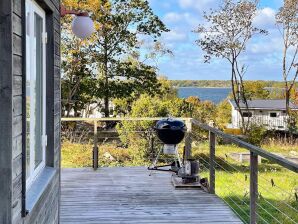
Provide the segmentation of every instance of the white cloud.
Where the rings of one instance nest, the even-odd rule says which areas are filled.
[[[218,5],[218,0],[217,1],[215,0],[179,0],[179,6],[183,9],[194,9],[200,12],[204,11],[205,10],[209,10],[207,9],[212,8]]]
[[[282,38],[276,37],[270,37],[262,39],[264,40],[256,43],[249,44],[248,47],[248,52],[255,54],[265,54],[275,52],[282,52]]]
[[[165,41],[186,41],[188,37],[186,33],[182,31],[175,30],[171,30],[170,32],[164,34],[164,37]]]
[[[267,7],[266,8],[259,10],[256,17],[255,16],[254,22],[253,20],[255,26],[265,29],[269,29],[274,27],[275,25],[275,17],[276,11],[274,9]]]
[[[164,22],[167,23],[171,23],[180,22],[183,16],[184,15],[174,12],[170,12],[166,14],[165,14],[164,18]]]
[[[187,29],[190,31],[197,27],[200,21],[200,19],[199,17],[194,15],[195,14],[187,13],[182,13],[170,12],[164,15],[163,20],[166,24],[174,24],[175,26],[184,27],[182,28]]]

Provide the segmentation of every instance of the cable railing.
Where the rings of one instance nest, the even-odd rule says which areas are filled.
[[[205,188],[209,193],[218,195],[239,217],[243,223],[298,223],[298,165],[278,155],[246,142],[232,135],[227,134],[215,128],[190,118],[179,118],[186,123],[188,130],[185,137],[184,148],[186,158],[193,158],[199,160],[200,168],[200,177],[207,180],[207,184]],[[104,154],[101,147],[111,141],[115,141],[119,144],[126,144],[122,137],[127,134],[127,139],[132,141],[131,134],[137,135],[137,138],[144,138],[148,149],[148,161],[155,157],[156,149],[162,143],[157,141],[157,139],[152,128],[155,122],[163,118],[62,118],[62,135],[68,139],[72,136],[79,141],[84,142],[88,142],[92,147],[92,167],[96,170],[102,163],[100,155]],[[230,156],[231,151],[225,151],[226,149],[235,148],[236,145],[238,152],[243,149],[248,150],[249,154],[248,161],[241,162],[237,161]],[[131,129],[127,128],[119,129],[114,127],[118,126],[126,122],[133,124],[135,122],[147,122],[144,128],[137,128]],[[221,140],[225,140],[229,142],[220,144]],[[72,128],[71,123],[74,123],[76,127]]]
[[[259,147],[250,144],[234,136],[225,133],[213,127],[211,127],[196,120],[192,120],[191,138],[194,143],[202,142],[202,135],[205,135],[205,139],[209,142],[207,149],[204,150],[197,156],[202,165],[209,170],[204,173],[209,182],[209,192],[217,195],[223,199],[235,212],[241,219],[245,223],[298,223],[298,199],[297,195],[298,191],[298,164],[290,161],[278,155],[272,153]],[[238,147],[249,151],[250,155],[249,161],[242,163],[236,161],[228,157],[227,154],[216,149],[216,139],[222,139],[227,140]],[[267,159],[267,163],[260,164],[261,159]],[[281,174],[284,181],[273,181],[277,178],[281,179]],[[272,168],[273,171],[264,171],[268,168]],[[291,186],[284,186],[288,182]],[[198,151],[194,147],[192,151]],[[226,175],[230,175],[229,179]],[[244,193],[242,189],[246,189]],[[239,192],[243,193],[240,196]]]

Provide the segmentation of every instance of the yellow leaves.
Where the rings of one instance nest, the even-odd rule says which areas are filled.
[[[99,16],[109,11],[111,7],[111,3],[109,1],[95,0],[62,0],[62,4],[69,10],[87,11],[88,12],[97,16]]]

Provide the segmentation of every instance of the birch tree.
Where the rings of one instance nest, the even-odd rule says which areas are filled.
[[[298,74],[298,56],[297,58],[298,50],[298,0],[284,0],[284,6],[280,8],[276,16],[276,19],[278,27],[283,39],[283,46],[282,69],[282,73],[284,84],[285,89],[286,109],[288,115],[290,115],[290,109],[289,105],[290,101],[290,94],[295,84]]]
[[[196,42],[205,53],[204,58],[206,63],[210,62],[212,58],[221,58],[226,60],[230,64],[232,93],[233,97],[241,116],[243,133],[246,133],[249,127],[249,118],[245,121],[240,104],[245,103],[246,110],[250,110],[249,109],[245,93],[245,88],[243,82],[244,76],[248,67],[240,62],[240,57],[242,56],[246,49],[247,44],[255,34],[266,34],[266,31],[258,28],[253,25],[253,19],[255,18],[257,11],[257,1],[242,0],[238,1],[230,0],[224,0],[222,4],[220,5],[218,10],[212,10],[208,13],[204,13],[204,23],[200,24],[195,32],[201,35]]]

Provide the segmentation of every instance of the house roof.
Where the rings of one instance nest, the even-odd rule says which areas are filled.
[[[286,101],[284,100],[249,100],[247,101],[248,105],[248,108],[251,109],[259,109],[276,110],[286,110]],[[295,103],[290,102],[290,108],[293,110],[298,110],[298,105],[293,104]],[[242,109],[246,109],[246,105],[241,100],[240,104],[240,108]],[[237,108],[237,106],[234,100],[229,100],[233,107],[236,108]]]

